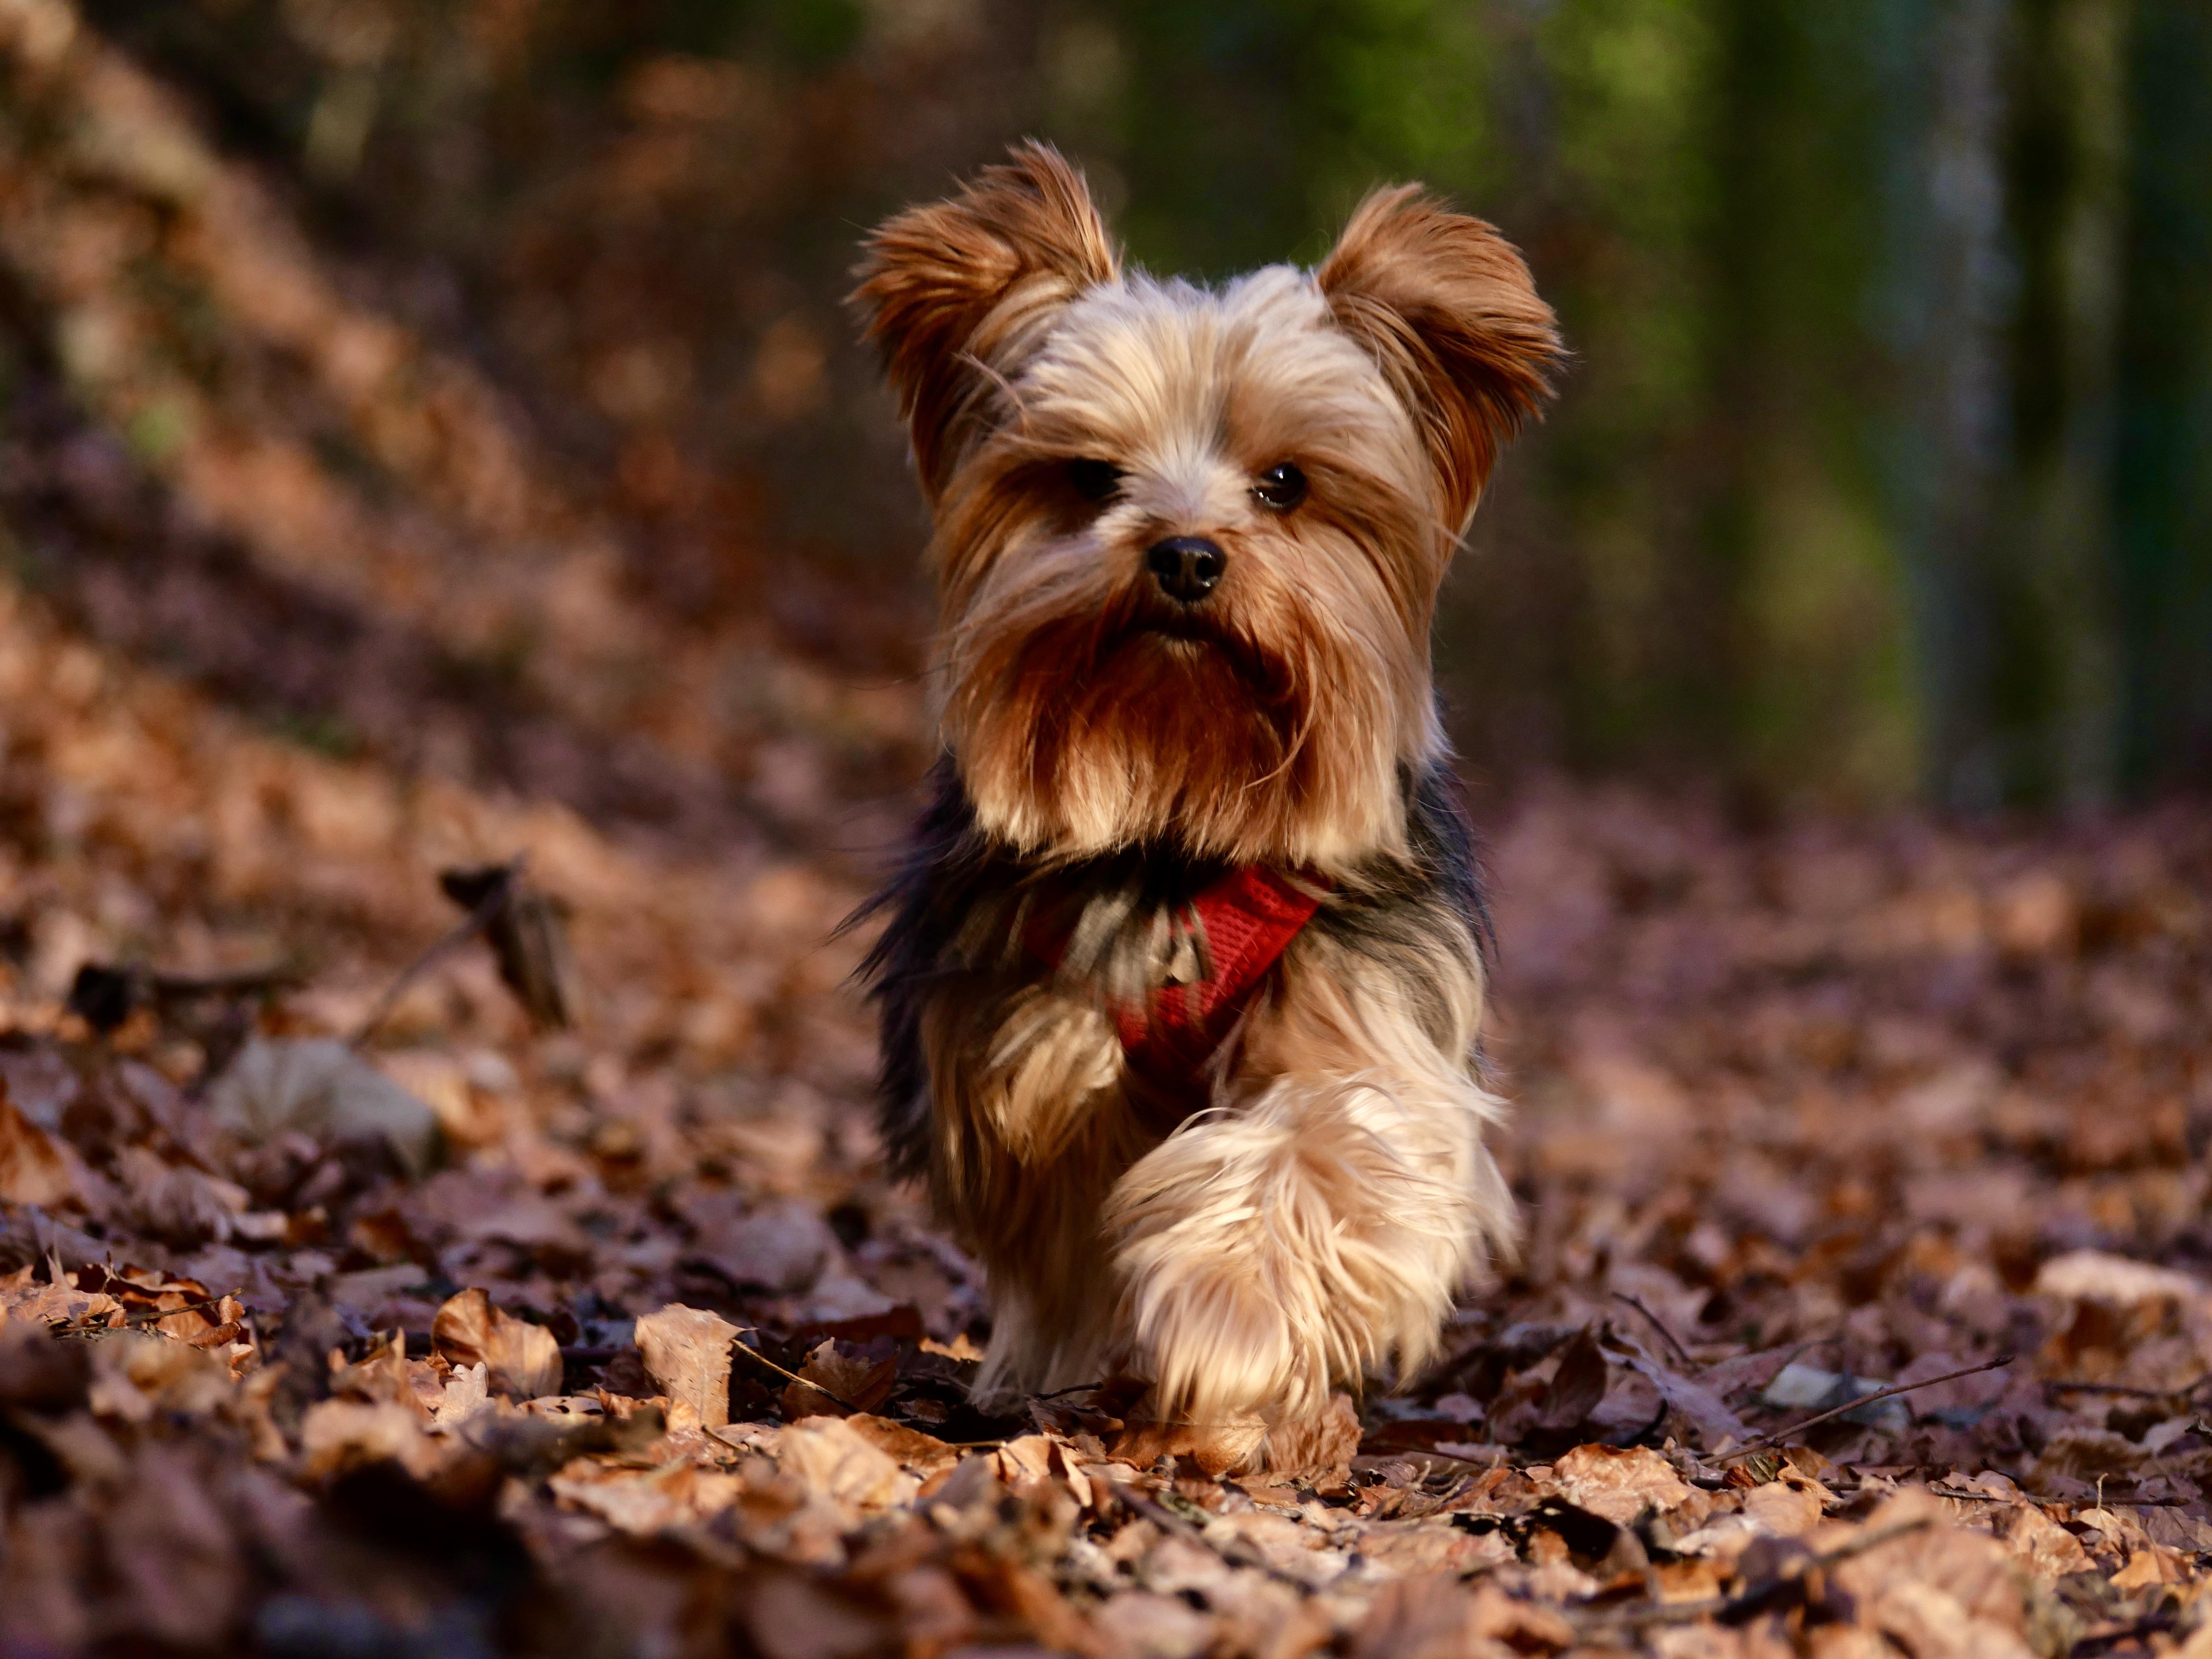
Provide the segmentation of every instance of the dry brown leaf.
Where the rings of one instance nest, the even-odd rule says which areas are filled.
[[[107,1559],[118,1579],[112,1606],[125,1612],[121,1627],[149,1644],[185,1649],[203,1644],[209,1632],[231,1628],[248,1587],[246,1563],[207,1465],[185,1446],[157,1442],[141,1447],[103,1526]]]
[[[912,1499],[921,1483],[901,1468],[897,1461],[854,1428],[848,1419],[817,1416],[787,1428],[777,1441],[778,1465],[799,1476],[807,1486],[852,1513],[874,1512]]]
[[[889,1359],[872,1361],[840,1352],[834,1340],[825,1340],[811,1352],[797,1374],[802,1381],[791,1382],[784,1389],[781,1403],[787,1421],[822,1413],[842,1414],[848,1407],[861,1413],[871,1411],[888,1398],[896,1381],[896,1361]]]
[[[473,1288],[459,1292],[439,1308],[432,1328],[434,1352],[453,1366],[486,1365],[489,1388],[519,1401],[560,1393],[564,1365],[556,1339],[544,1328],[507,1315],[495,1307],[484,1290]]]
[[[1352,1459],[1359,1450],[1361,1431],[1358,1413],[1348,1395],[1333,1395],[1327,1409],[1316,1418],[1294,1420],[1271,1430],[1266,1442],[1265,1467],[1270,1474],[1287,1479],[1301,1479],[1322,1486],[1338,1486],[1349,1474]]]
[[[902,1467],[926,1481],[933,1474],[951,1468],[958,1462],[963,1453],[939,1438],[885,1418],[864,1413],[849,1416],[845,1420],[856,1434],[897,1461]]]
[[[802,1292],[813,1286],[838,1252],[837,1237],[815,1207],[793,1201],[777,1202],[749,1213],[735,1213],[735,1200],[696,1204],[691,1213],[701,1233],[697,1249],[734,1283],[755,1285],[779,1294]]]
[[[578,1459],[550,1478],[550,1490],[562,1501],[601,1517],[622,1531],[649,1537],[666,1528],[699,1523],[734,1505],[745,1488],[738,1477],[684,1462],[644,1471],[611,1466],[589,1459]]]
[[[1571,1449],[1555,1460],[1553,1474],[1563,1494],[1577,1505],[1624,1527],[1632,1525],[1647,1514],[1668,1510],[1692,1497],[1692,1490],[1662,1455],[1646,1447],[1623,1449],[1589,1443]]]
[[[1268,1431],[1265,1420],[1256,1416],[1204,1425],[1154,1421],[1133,1415],[1108,1444],[1107,1454],[1114,1461],[1150,1469],[1161,1457],[1189,1457],[1210,1475],[1223,1475],[1248,1467],[1261,1455]]]
[[[2024,1503],[2011,1505],[2000,1532],[2008,1547],[2037,1579],[2048,1583],[2076,1572],[2092,1571],[2094,1564],[2075,1535],[2053,1522],[2035,1504]]]
[[[2052,1257],[2041,1264],[2033,1283],[2037,1293],[2073,1300],[2092,1300],[2124,1307],[2148,1302],[2169,1301],[2202,1306],[2212,1298],[2212,1288],[2189,1274],[2106,1252],[2082,1249]]]
[[[61,1282],[41,1283],[32,1280],[33,1268],[26,1267],[0,1280],[0,1310],[9,1317],[49,1326],[67,1324],[80,1328],[90,1326],[121,1326],[128,1316],[123,1303],[104,1291],[80,1291],[66,1275]]]
[[[77,1198],[77,1188],[67,1160],[54,1141],[21,1114],[0,1085],[0,1202],[52,1207]]]
[[[480,1361],[474,1364],[452,1366],[445,1377],[442,1390],[431,1407],[433,1418],[440,1423],[461,1421],[489,1404],[489,1364]]]
[[[421,1417],[410,1405],[330,1399],[312,1405],[301,1419],[300,1433],[303,1473],[311,1478],[326,1479],[360,1467],[389,1460],[422,1480],[434,1473],[444,1459],[441,1449],[424,1431]]]
[[[216,1354],[145,1332],[127,1329],[104,1335],[93,1344],[93,1378],[88,1401],[94,1413],[143,1425],[160,1414],[191,1418],[222,1412],[238,1398],[228,1364]]]
[[[1782,1537],[1799,1537],[1812,1531],[1820,1522],[1830,1494],[1821,1484],[1793,1471],[1747,1490],[1742,1496],[1741,1512],[1764,1531]]]
[[[402,1334],[396,1330],[374,1340],[360,1360],[349,1363],[341,1350],[332,1349],[328,1357],[331,1394],[337,1396],[372,1403],[393,1403],[412,1407],[425,1419],[430,1415],[430,1403],[413,1381]]]
[[[1926,1524],[1829,1568],[1835,1583],[1857,1605],[1859,1622],[1882,1633],[1911,1654],[2016,1656],[2026,1659],[2027,1615],[2020,1576],[2006,1547],[1985,1535],[1946,1523],[1941,1502],[1923,1492],[1908,1490],[1885,1502],[1865,1521],[1863,1536],[1879,1536],[1917,1520]]]
[[[1080,1510],[1091,1508],[1092,1495],[1087,1477],[1083,1474],[1080,1462],[1064,1443],[1046,1436],[1032,1434],[1007,1441],[994,1452],[1000,1480],[1011,1491],[1025,1497],[1034,1497],[1047,1491],[1065,1492]]]
[[[708,1311],[671,1304],[636,1321],[635,1341],[647,1373],[669,1397],[694,1411],[702,1427],[714,1428],[729,1423],[729,1386],[732,1358],[731,1349],[742,1328]]]

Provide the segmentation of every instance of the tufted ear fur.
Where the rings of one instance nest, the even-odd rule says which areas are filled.
[[[1015,147],[1009,162],[987,167],[951,200],[908,210],[887,221],[869,237],[853,300],[866,319],[866,336],[883,351],[887,376],[907,423],[923,489],[933,505],[973,441],[986,430],[994,376],[1008,373],[1059,309],[1087,288],[1117,280],[1120,259],[1094,207],[1083,176],[1048,145],[1031,141]]]
[[[1419,422],[1437,470],[1449,529],[1463,531],[1501,448],[1552,393],[1547,374],[1564,355],[1552,310],[1538,296],[1523,259],[1492,226],[1450,211],[1415,185],[1376,189],[1358,208],[1316,276],[1338,325],[1374,356]]]

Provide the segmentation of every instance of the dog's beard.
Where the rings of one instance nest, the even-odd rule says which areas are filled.
[[[1194,857],[1339,867],[1395,842],[1401,823],[1395,781],[1405,714],[1380,671],[1348,638],[1280,592],[1271,605],[1180,610],[1142,592],[1092,592],[1080,578],[1055,586],[1049,579],[994,602],[988,595],[953,629],[946,727],[981,825],[1029,851],[1077,858],[1142,844],[1169,844]]]

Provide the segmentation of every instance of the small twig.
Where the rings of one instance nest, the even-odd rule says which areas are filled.
[[[791,1381],[813,1389],[854,1415],[866,1415],[861,1408],[819,1383],[788,1370],[740,1341],[732,1343],[734,1349]]]
[[[1790,1586],[1801,1582],[1807,1572],[1824,1570],[1929,1527],[1932,1518],[1923,1515],[1846,1540],[1827,1550],[1804,1558],[1798,1570],[1784,1577],[1754,1585],[1734,1595],[1703,1598],[1695,1601],[1628,1607],[1618,1619],[1594,1621],[1626,1623],[1637,1626],[1686,1622],[1711,1618],[1723,1619],[1757,1610]]]
[[[156,1323],[173,1314],[219,1309],[221,1304],[234,1293],[224,1293],[171,1309],[147,1309],[136,1315],[125,1314],[126,1326],[135,1327],[148,1323]]]
[[[82,1019],[100,1037],[107,1037],[142,1007],[166,1008],[173,1004],[217,997],[234,1000],[298,982],[305,975],[289,962],[203,975],[167,972],[139,965],[118,966],[88,961],[76,973],[65,1000],[66,1011]]]
[[[1664,1322],[1636,1296],[1628,1292],[1616,1290],[1611,1293],[1614,1298],[1625,1303],[1640,1314],[1658,1333],[1679,1359],[1686,1365],[1696,1365],[1697,1362]]]
[[[493,883],[482,900],[461,921],[411,961],[396,975],[348,1040],[349,1047],[361,1048],[392,1013],[405,990],[447,954],[486,928],[512,896],[515,882],[523,869],[526,855],[519,854],[503,866],[503,878]]]
[[[1032,1403],[1054,1400],[1074,1393],[1097,1389],[1104,1385],[1103,1381],[1070,1386],[1060,1389],[1035,1395],[1028,1397]]]
[[[1863,1407],[1939,1383],[1998,1369],[2014,1363],[2015,1356],[2008,1354],[1988,1361],[1914,1382],[1895,1385],[1858,1398],[1784,1428],[1758,1437],[1742,1446],[1715,1455],[1720,1460],[1733,1460],[1771,1447],[1811,1427]]]

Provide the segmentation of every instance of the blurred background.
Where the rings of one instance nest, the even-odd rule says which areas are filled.
[[[1139,262],[1212,276],[1283,258],[1313,262],[1368,184],[1417,177],[1498,223],[1524,247],[1577,356],[1552,418],[1508,458],[1447,598],[1438,647],[1460,743],[1488,790],[1563,770],[1715,785],[1749,806],[2089,807],[2201,786],[2212,766],[2212,27],[2202,0],[1309,0],[1035,4],[961,0],[0,0],[0,512],[9,579],[99,642],[189,679],[303,744],[562,800],[597,821],[704,845],[730,832],[872,838],[928,751],[916,678],[929,617],[915,561],[924,532],[887,402],[839,304],[861,231],[1033,133],[1079,158]]]

